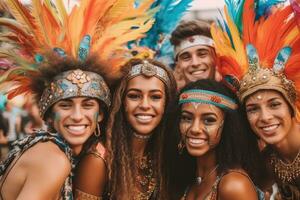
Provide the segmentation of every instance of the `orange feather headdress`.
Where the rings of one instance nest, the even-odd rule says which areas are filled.
[[[12,44],[9,50],[2,48],[0,51],[0,60],[10,65],[10,69],[1,76],[0,81],[0,90],[8,94],[8,99],[23,93],[32,93],[33,83],[40,75],[39,71],[41,65],[50,61],[49,52],[53,52],[61,58],[68,58],[81,61],[83,64],[89,55],[97,56],[103,63],[109,63],[109,72],[111,77],[116,76],[118,73],[121,65],[129,59],[124,56],[129,50],[126,45],[130,41],[136,40],[144,37],[146,32],[151,28],[154,22],[154,15],[158,11],[158,7],[151,7],[155,0],[141,0],[138,6],[135,6],[135,0],[88,0],[80,1],[68,12],[63,0],[32,0],[32,4],[27,7],[23,5],[17,0],[5,0],[0,2],[1,6],[5,8],[15,19],[4,18],[0,18],[0,25],[7,28],[8,32],[0,33],[0,42]],[[45,83],[45,90],[50,88],[48,88],[51,83]],[[68,72],[62,79],[67,82]],[[80,84],[75,87],[82,92]],[[58,100],[66,95],[63,94],[55,99]],[[106,93],[101,100],[105,100]],[[47,110],[40,109],[44,112]]]
[[[293,109],[296,117],[300,121],[300,45],[300,33],[297,24],[297,19],[294,14],[291,6],[279,7],[272,7],[269,12],[258,15],[257,5],[259,0],[242,0],[241,24],[236,23],[235,16],[227,10],[230,9],[228,5],[224,8],[226,20],[222,23],[212,25],[212,35],[215,41],[215,45],[218,56],[218,65],[220,71],[224,78],[225,82],[230,84],[236,90],[242,104],[246,97],[259,90],[266,89],[276,90],[282,94]]]

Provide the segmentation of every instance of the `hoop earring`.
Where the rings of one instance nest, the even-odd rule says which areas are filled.
[[[182,137],[177,147],[178,149],[178,153],[181,155],[182,154],[185,147],[185,143],[183,138]]]
[[[101,135],[100,126],[99,128],[99,123],[97,123],[96,129],[94,133],[95,136],[98,137]]]

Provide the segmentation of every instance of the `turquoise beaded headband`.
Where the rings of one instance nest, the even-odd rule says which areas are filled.
[[[193,103],[196,103],[211,104],[219,107],[224,109],[235,110],[239,107],[238,106],[236,102],[232,99],[224,95],[214,92],[206,90],[194,89],[190,90],[188,90],[184,92],[180,95],[179,101],[179,105],[182,104],[195,102]]]

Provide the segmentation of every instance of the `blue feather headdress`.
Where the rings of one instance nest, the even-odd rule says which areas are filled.
[[[166,64],[170,64],[173,62],[174,54],[173,48],[170,42],[170,36],[172,32],[190,6],[190,5],[193,0],[157,0],[152,4],[152,8],[159,7],[159,10],[154,17],[155,22],[150,30],[146,33],[146,37],[138,41],[129,44],[129,46],[140,46],[147,47],[155,51],[155,58],[161,61]],[[136,3],[138,6],[139,1],[137,0]]]

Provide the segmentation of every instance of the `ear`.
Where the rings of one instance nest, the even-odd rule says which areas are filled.
[[[103,119],[104,117],[104,113],[101,108],[99,111],[98,119],[96,120],[100,123]]]

